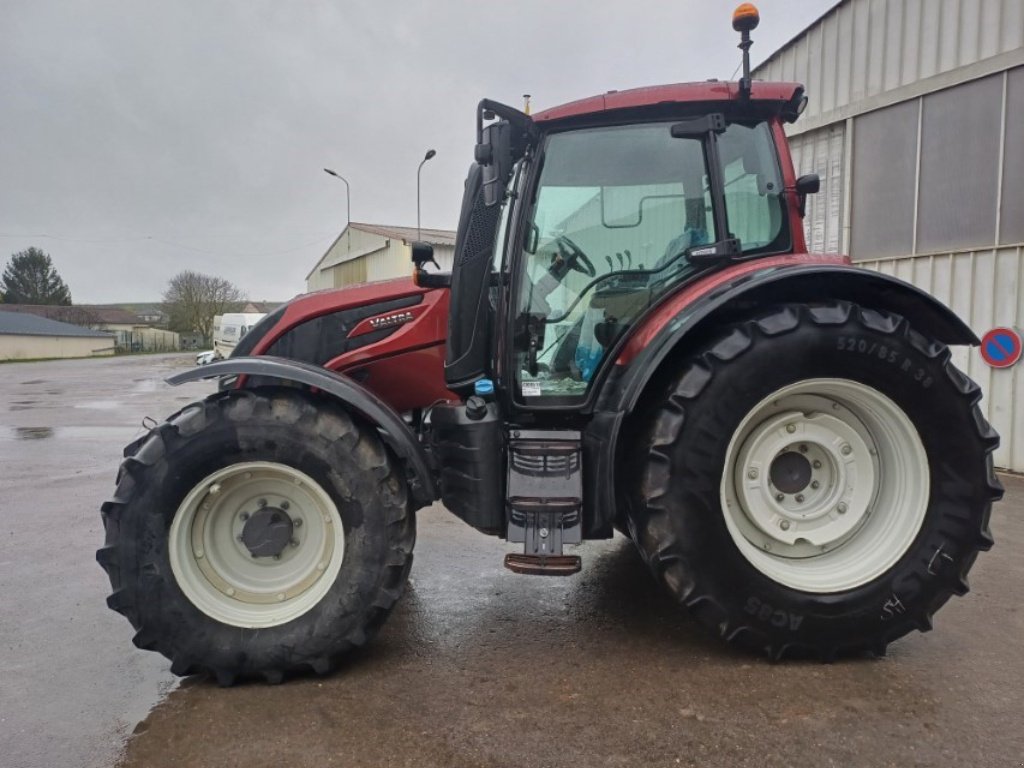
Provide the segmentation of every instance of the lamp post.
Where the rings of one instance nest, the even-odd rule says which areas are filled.
[[[326,168],[322,169],[328,174],[344,182],[346,187],[346,213],[347,219],[346,223],[347,225],[351,223],[350,197],[350,191],[349,182],[342,176],[333,170]]]
[[[420,206],[420,176],[423,165],[437,154],[434,149],[429,149],[418,167],[417,174],[417,240],[421,239]]]

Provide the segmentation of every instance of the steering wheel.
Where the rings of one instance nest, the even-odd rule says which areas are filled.
[[[596,270],[591,261],[579,247],[569,238],[563,235],[558,237],[555,242],[558,248],[558,253],[552,257],[552,264],[549,271],[559,280],[563,279],[570,269],[591,278],[596,275]]]

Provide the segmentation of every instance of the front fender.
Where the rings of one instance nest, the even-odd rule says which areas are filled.
[[[299,361],[269,356],[232,358],[173,375],[166,380],[174,386],[189,382],[229,375],[248,375],[302,384],[323,391],[339,402],[347,409],[378,428],[384,441],[405,464],[408,483],[417,508],[431,504],[437,497],[435,485],[427,456],[415,434],[396,411],[374,394],[347,376]]]

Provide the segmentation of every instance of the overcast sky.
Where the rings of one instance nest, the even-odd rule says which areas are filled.
[[[172,274],[187,268],[231,279],[254,299],[282,300],[304,290],[304,277],[345,223],[345,186],[320,170],[330,166],[349,179],[353,220],[415,227],[417,165],[429,147],[439,154],[422,168],[423,227],[455,228],[465,172],[472,158],[475,103],[484,96],[520,106],[523,93],[532,93],[535,110],[613,89],[734,75],[740,57],[729,19],[734,3],[717,0],[442,2],[215,0],[143,1],[3,0],[0,33],[0,255],[5,265],[11,254],[35,244],[50,253],[78,303],[158,300]],[[760,0],[761,26],[754,34],[753,60],[757,64],[834,4],[836,0]]]

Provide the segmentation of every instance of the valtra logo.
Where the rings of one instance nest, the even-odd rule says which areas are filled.
[[[370,318],[369,322],[373,329],[378,329],[390,327],[406,323],[413,319],[413,315],[410,311],[406,311]]]

